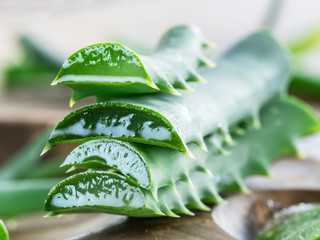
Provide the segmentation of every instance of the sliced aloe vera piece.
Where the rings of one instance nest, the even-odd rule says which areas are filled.
[[[145,158],[150,171],[151,181],[150,186],[161,179],[176,179],[174,185],[159,187],[156,200],[152,191],[139,186],[138,181],[133,181],[125,175],[103,171],[91,171],[77,174],[64,180],[50,191],[45,204],[46,211],[62,212],[102,211],[139,217],[168,216],[176,217],[179,213],[192,214],[189,209],[209,210],[205,203],[213,203],[221,201],[218,192],[234,190],[246,190],[243,181],[245,177],[255,174],[267,174],[269,164],[277,157],[284,154],[297,154],[294,142],[298,137],[320,130],[319,122],[314,112],[306,104],[291,98],[278,100],[263,109],[261,116],[262,128],[249,128],[244,136],[235,136],[238,144],[225,148],[230,154],[222,156],[216,152],[215,144],[209,136],[206,140],[210,153],[201,152],[194,144],[189,144],[191,148],[197,149],[195,156],[199,159],[204,159],[205,167],[213,173],[213,177],[201,169],[194,168],[187,161],[193,161],[183,154],[170,149],[162,149],[158,147],[149,147],[147,153],[150,158]],[[176,172],[183,172],[189,179],[176,178]],[[124,194],[129,195],[131,200],[124,204]],[[74,162],[67,160],[66,165]],[[172,158],[165,161],[168,155]],[[125,188],[125,182],[129,187]],[[136,202],[140,199],[140,205]],[[104,186],[105,181],[109,184]],[[119,162],[123,159],[119,157]],[[115,183],[111,183],[113,178]]]
[[[145,188],[149,187],[150,183],[150,173],[146,162],[141,151],[131,146],[127,143],[115,140],[105,139],[100,140],[95,140],[87,142],[79,146],[75,149],[69,154],[64,162],[61,166],[69,166],[71,165],[76,168],[92,168],[97,169],[101,168],[105,169],[108,168],[115,169],[140,186]]]
[[[303,212],[291,217],[283,222],[278,224],[270,229],[266,231],[259,236],[254,239],[258,240],[271,240],[275,239],[280,240],[288,240],[286,239],[295,240],[315,240],[320,239],[320,205],[310,210]]]
[[[256,121],[260,107],[274,97],[285,91],[288,82],[289,72],[289,65],[286,53],[271,36],[265,33],[254,33],[238,43],[220,59],[218,68],[214,70],[205,69],[201,72],[204,77],[209,80],[207,84],[194,84],[195,91],[186,93],[181,96],[176,96],[163,93],[138,96],[112,100],[83,107],[67,115],[56,127],[50,137],[46,150],[60,143],[77,142],[83,142],[94,139],[103,138],[112,138],[127,141],[168,147],[191,155],[186,143],[195,142],[206,150],[203,137],[218,131],[222,132],[226,139],[230,140],[228,128],[246,117],[252,116]]]
[[[106,139],[89,141],[75,148],[68,156],[62,165],[71,167],[71,170],[80,169],[107,169],[114,170],[125,176],[127,180],[132,182],[136,185],[151,191],[155,198],[157,198],[157,193],[159,188],[167,186],[174,190],[176,181],[182,180],[191,185],[190,174],[194,171],[200,171],[212,177],[210,170],[206,168],[205,162],[201,161],[202,158],[196,161],[176,151],[159,147],[152,147],[144,148],[141,146],[135,147],[128,143],[115,140]],[[164,172],[159,170],[166,168],[167,166],[171,166]],[[201,150],[193,146],[201,155]]]
[[[213,67],[214,63],[203,55],[202,49],[209,46],[209,42],[205,39],[199,29],[194,26],[178,26],[171,29],[163,36],[154,52],[149,56],[141,56],[121,44],[115,43],[101,43],[92,45],[84,48],[71,55],[64,63],[59,73],[53,82],[52,85],[64,84],[70,87],[74,90],[71,100],[71,105],[78,100],[85,97],[93,95],[101,98],[108,99],[112,97],[161,91],[179,95],[175,88],[191,90],[186,81],[203,81],[195,69],[199,66],[204,66]]]

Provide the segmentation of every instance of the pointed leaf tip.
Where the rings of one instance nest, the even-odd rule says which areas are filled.
[[[149,85],[150,87],[156,90],[160,90],[158,86],[152,81],[151,81]]]
[[[181,95],[176,89],[172,88],[173,89],[168,89],[168,92],[172,94],[177,96],[181,96]]]
[[[41,156],[42,156],[52,148],[51,144],[47,143],[45,147],[43,149],[40,155]]]
[[[186,152],[185,150],[184,154],[193,159],[197,159],[195,157],[187,147],[186,148]]]
[[[202,54],[199,58],[198,62],[199,66],[208,67],[208,68],[212,68],[216,67],[216,65],[212,60],[207,57],[203,55]]]
[[[180,196],[176,188],[176,186],[174,182],[170,187],[169,185],[169,187],[177,197],[181,197]]]
[[[50,85],[53,86],[57,85],[57,79],[54,79]]]

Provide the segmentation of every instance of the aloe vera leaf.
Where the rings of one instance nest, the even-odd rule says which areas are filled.
[[[63,60],[62,54],[57,54],[57,52],[56,51],[52,51],[50,45],[46,45],[47,41],[46,41],[40,37],[35,37],[34,35],[30,34],[20,35],[20,44],[22,45],[25,55],[26,55],[25,60],[31,60],[31,62],[39,64],[45,64],[58,71],[64,59]]]
[[[68,169],[67,167],[60,167],[60,165],[63,161],[63,158],[61,157],[53,157],[55,158],[48,159],[47,162],[41,164],[35,168],[31,171],[27,172],[23,177],[24,179],[39,178],[52,178],[65,176],[67,174],[65,174]]]
[[[303,97],[310,98],[319,98],[320,94],[320,76],[312,75],[305,73],[299,72],[297,72],[293,74],[292,78],[292,82],[289,89],[291,93],[296,94]]]
[[[57,74],[64,59],[59,57],[55,52],[51,51],[50,48],[45,46],[45,41],[40,41],[43,39],[34,38],[33,36],[25,35],[21,35],[19,41],[22,48],[23,59],[16,64],[8,66],[4,71],[5,75],[4,80],[4,85],[7,89],[11,89],[15,88],[24,87],[24,88],[31,87],[47,86]]]
[[[268,174],[268,164],[266,161],[267,156],[271,156],[272,159],[277,158],[270,146],[272,154],[265,151],[267,151],[261,143],[256,146],[252,139],[244,135],[238,140],[242,142],[241,148],[233,146],[231,152],[236,154],[230,154],[218,157],[216,142],[211,141],[214,136],[208,136],[205,141],[209,148],[209,155],[201,150],[194,144],[189,144],[189,147],[196,156],[197,162],[176,151],[167,149],[166,151],[160,147],[133,147],[132,145],[115,140],[106,139],[100,140],[92,140],[81,145],[72,151],[61,166],[73,166],[74,169],[78,168],[105,169],[115,169],[125,176],[129,181],[137,183],[136,185],[150,190],[156,199],[158,195],[158,189],[162,187],[168,187],[174,190],[176,181],[182,180],[193,186],[190,176],[193,171],[200,171],[212,177],[211,168],[215,171],[213,175],[218,183],[227,184],[231,180],[233,184],[226,185],[234,187],[229,189],[223,186],[219,186],[225,191],[230,191],[235,190],[248,191],[242,181],[245,177],[254,174]],[[232,164],[234,156],[242,156],[242,159],[248,159],[240,166]],[[249,161],[256,172],[251,172],[247,167],[239,172],[239,167],[246,166]],[[254,162],[246,157],[250,151],[256,158]],[[282,143],[292,148],[294,143],[290,141]],[[224,171],[226,162],[230,161],[230,167]],[[236,143],[239,137],[234,135]],[[268,145],[269,139],[265,139]],[[213,157],[216,161],[210,161]],[[286,100],[290,102],[296,100]],[[244,144],[248,138],[248,143]],[[228,147],[225,151],[230,151]],[[271,117],[269,121],[273,121]],[[273,131],[269,129],[265,131]],[[282,139],[280,135],[279,141]],[[267,129],[267,124],[264,129]],[[258,152],[255,155],[254,151]],[[219,180],[220,178],[225,180]]]
[[[297,54],[301,54],[318,46],[319,46],[320,42],[320,35],[319,26],[312,31],[307,34],[303,35],[299,38],[294,40],[290,45],[290,49],[292,53]]]
[[[127,143],[116,140],[106,139],[96,140],[89,141],[75,148],[67,157],[61,166],[69,166],[71,165],[77,168],[92,168],[97,169],[101,168],[104,169],[108,168],[115,169],[132,181],[138,185],[145,188],[149,187],[151,181],[149,168],[143,155],[142,151],[134,147]]]
[[[129,166],[134,166],[141,165],[133,163],[132,159],[144,159],[143,172],[148,172],[150,177],[148,188],[156,198],[158,189],[165,186],[174,189],[176,181],[181,180],[185,181],[190,185],[194,185],[190,179],[190,174],[194,171],[201,171],[209,176],[212,175],[210,168],[214,171],[213,175],[218,183],[225,184],[218,187],[224,192],[235,190],[248,191],[242,181],[245,177],[254,174],[268,174],[268,163],[266,162],[267,156],[272,155],[272,159],[278,157],[267,152],[263,144],[259,143],[257,147],[250,137],[241,136],[240,140],[242,143],[241,147],[232,147],[232,154],[219,157],[216,150],[216,142],[212,142],[212,136],[206,138],[206,142],[209,147],[209,155],[198,148],[193,144],[189,144],[190,149],[194,152],[198,161],[193,160],[180,153],[170,150],[163,151],[163,149],[158,147],[148,147],[144,152],[140,150],[134,152],[141,156],[123,160],[122,156],[128,156],[127,151],[106,143],[117,143],[112,140],[95,140],[84,144],[77,148],[68,156],[63,165],[76,166],[87,168],[89,163],[90,168],[96,168],[89,162],[94,162],[96,158],[103,159],[105,164],[99,167],[100,169],[109,167],[117,169],[126,176],[128,172],[124,173],[119,165],[128,166],[128,161],[130,162]],[[242,159],[247,159],[240,165],[234,165],[233,160],[237,156],[242,156]],[[289,150],[295,152],[293,141],[286,141]],[[250,151],[257,158],[253,161],[246,157]],[[230,161],[230,167],[224,169],[227,161]],[[253,171],[246,167],[250,161]],[[110,161],[111,157],[113,163],[118,160],[118,163],[111,166]],[[142,170],[135,176],[146,176],[146,174],[141,174]],[[250,148],[254,149],[259,153],[255,154]],[[121,143],[129,146],[126,148],[133,148],[129,144]],[[239,171],[240,166],[245,168]],[[234,136],[237,141],[239,136]],[[268,144],[269,139],[266,139],[266,144]],[[244,144],[248,138],[248,144]],[[292,99],[287,101],[296,102]],[[318,120],[314,118],[315,124]],[[215,158],[214,162],[209,160]],[[229,151],[230,147],[224,150]],[[295,104],[301,104],[297,101]],[[273,131],[271,129],[264,131]],[[166,171],[160,171],[166,168]],[[299,128],[294,131],[298,132]],[[269,121],[273,121],[271,117]],[[267,125],[264,129],[267,129]]]
[[[292,154],[299,157],[300,155],[295,145],[295,141],[302,136],[316,132],[320,130],[319,120],[312,108],[301,101],[292,97],[286,97],[275,103],[271,104],[263,110],[261,118],[262,122],[262,126],[260,130],[247,131],[243,136],[235,136],[236,146],[232,147],[225,147],[229,154],[222,156],[219,155],[214,157],[214,161],[207,161],[208,167],[212,172],[217,184],[219,192],[247,190],[243,181],[247,177],[251,175],[269,175],[269,171],[268,166],[273,160],[281,156]],[[234,163],[235,159],[238,159],[237,165]]]
[[[186,189],[182,188],[188,186],[185,182],[180,182],[180,186],[177,182],[177,191],[176,195],[170,188],[161,188],[159,191],[159,201],[155,200],[150,191],[143,189],[128,181],[121,175],[104,171],[89,171],[76,174],[62,181],[51,190],[45,204],[46,211],[62,212],[70,210],[72,212],[91,212],[100,211],[138,217],[151,217],[169,215],[174,215],[170,209],[171,208],[178,213],[192,214],[185,206],[182,200],[189,201],[188,204],[196,209],[208,210],[208,208],[202,203],[200,199],[192,189],[188,187]],[[181,187],[183,191],[180,198],[177,195]]]
[[[9,240],[9,235],[7,230],[2,220],[0,218],[0,239],[3,240]]]
[[[5,164],[1,166],[0,173],[0,179],[12,179],[23,178],[27,174],[34,169],[35,166],[39,163],[41,159],[39,155],[46,143],[50,133],[53,130],[48,129],[29,141],[20,151],[8,160]]]
[[[294,62],[296,68],[292,75],[292,82],[290,86],[290,92],[299,96],[310,98],[318,98],[320,94],[320,77],[316,75],[312,75],[304,70],[300,65],[298,60],[304,53],[313,49],[320,46],[320,32],[318,28],[310,32],[295,40],[290,44],[290,48]]]
[[[138,96],[118,99],[86,106],[75,111],[66,116],[56,127],[52,133],[45,151],[60,143],[77,142],[83,142],[94,139],[103,138],[111,138],[125,141],[142,143],[167,147],[190,154],[186,144],[194,141],[206,150],[203,137],[218,130],[222,131],[228,138],[228,127],[245,117],[252,116],[256,117],[262,105],[280,93],[284,91],[288,82],[289,72],[289,65],[286,53],[270,35],[265,33],[254,33],[238,43],[220,59],[218,68],[214,70],[204,69],[201,73],[208,80],[208,84],[193,84],[195,91],[186,93],[181,96],[176,96],[163,93]]]
[[[174,150],[166,149],[166,151],[160,147],[152,147],[144,148],[140,146],[136,148],[130,144],[116,140],[106,139],[89,141],[79,146],[71,152],[61,166],[72,166],[73,170],[80,168],[87,169],[113,169],[119,172],[123,175],[130,181],[143,188],[149,189],[156,199],[158,189],[167,185],[174,190],[176,181],[183,180],[190,184],[190,173],[193,171],[201,171],[211,176],[210,170],[206,168],[204,161],[201,161],[203,157],[196,161]],[[171,166],[165,172],[159,171],[167,166]],[[202,150],[194,146],[195,150],[203,154]]]
[[[276,157],[285,154],[297,154],[294,145],[294,140],[304,135],[320,130],[319,122],[314,112],[306,104],[291,98],[278,100],[263,109],[261,115],[262,127],[258,129],[254,128],[248,129],[246,134],[237,137],[237,145],[228,147],[229,155],[222,156],[217,154],[208,137],[209,153],[198,152],[205,157],[206,166],[213,173],[214,179],[201,171],[188,171],[190,182],[179,180],[175,182],[174,188],[167,186],[158,189],[158,200],[155,199],[151,191],[140,187],[136,183],[119,174],[102,171],[93,171],[76,174],[64,180],[51,190],[46,200],[45,207],[46,211],[61,212],[102,211],[139,217],[148,217],[165,215],[174,217],[179,213],[192,214],[188,209],[195,209],[208,210],[204,203],[213,203],[222,201],[217,192],[236,190],[238,186],[244,185],[242,181],[245,177],[255,174],[265,174],[268,166]],[[125,182],[130,185],[131,193],[139,192],[137,197],[142,198],[142,206],[131,205],[129,200],[130,212],[121,207],[114,211],[115,201],[119,201],[119,205],[123,206],[122,195],[117,192],[119,183],[123,187]],[[151,162],[159,160],[155,157],[148,162],[151,174],[151,180],[155,179],[165,173],[170,180],[172,169],[176,169],[174,161],[170,161],[153,169]],[[116,174],[121,179],[121,183],[117,180],[115,185],[106,189],[101,184],[106,178],[109,184]],[[170,151],[172,155],[188,161],[188,157],[179,152],[167,149],[161,152]],[[158,147],[150,147],[150,151]],[[195,144],[190,144],[195,148]]]
[[[154,52],[148,56],[140,56],[128,48],[118,43],[101,43],[92,45],[84,48],[71,55],[64,63],[59,73],[53,82],[52,85],[64,84],[72,88],[74,92],[71,100],[71,104],[82,98],[93,95],[102,98],[107,98],[135,94],[148,93],[162,91],[178,95],[176,88],[190,90],[186,81],[201,81],[201,78],[196,71],[196,68],[203,65],[213,67],[214,63],[202,54],[202,49],[209,46],[209,42],[205,39],[199,29],[194,26],[178,26],[171,29],[163,36]]]
[[[315,240],[320,238],[320,205],[312,209],[298,214],[291,217],[283,222],[276,225],[263,233],[254,239],[258,240],[269,240],[274,239],[283,240],[287,239],[294,240]]]
[[[0,180],[0,217],[6,218],[10,218],[25,214],[43,210],[44,200],[49,191],[51,187],[58,183],[60,179],[53,178],[51,179],[35,179],[13,180]]]

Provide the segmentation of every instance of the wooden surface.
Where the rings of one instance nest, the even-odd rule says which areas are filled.
[[[203,240],[207,239],[228,240],[234,239],[225,232],[219,227],[215,223],[212,219],[211,212],[196,212],[196,216],[183,216],[179,219],[169,218],[154,218],[150,219],[146,218],[142,219],[128,218],[121,219],[113,224],[92,233],[82,236],[73,238],[79,240],[90,240],[119,239],[147,240],[152,239],[178,239]]]
[[[253,240],[262,230],[265,225],[272,217],[274,213],[284,208],[301,203],[320,203],[320,190],[300,190],[302,189],[286,190],[268,190],[256,191],[249,195],[244,195],[240,194],[229,197],[227,203],[216,207],[213,213],[213,220],[226,232],[240,240]]]
[[[6,222],[9,232],[10,236],[10,240],[55,240],[68,239],[78,235],[85,234],[96,229],[98,229],[115,221],[120,217],[116,216],[104,214],[84,214],[70,215],[61,217],[49,218],[44,218],[45,212],[36,214],[22,217],[15,222]]]

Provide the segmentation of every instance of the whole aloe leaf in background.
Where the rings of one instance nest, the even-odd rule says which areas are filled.
[[[266,174],[270,163],[280,155],[297,153],[294,143],[297,138],[320,130],[319,122],[314,112],[306,104],[291,98],[275,101],[263,109],[261,115],[262,126],[260,129],[252,128],[247,129],[247,133],[242,136],[233,136],[237,141],[237,145],[226,149],[230,155],[222,156],[218,154],[211,137],[206,138],[206,142],[209,148],[209,153],[204,153],[193,144],[189,144],[191,149],[195,149],[195,157],[204,161],[197,162],[176,151],[157,147],[148,147],[146,152],[142,153],[137,152],[133,155],[123,151],[122,144],[116,141],[108,140],[99,140],[79,148],[72,152],[66,160],[65,165],[73,165],[91,168],[95,170],[76,174],[62,181],[50,191],[45,205],[47,211],[62,212],[102,211],[139,217],[148,217],[165,215],[174,217],[181,213],[192,214],[189,209],[209,210],[203,203],[214,203],[222,201],[217,192],[222,192],[234,190],[246,190],[243,181],[245,177],[255,174]],[[142,184],[136,177],[137,169],[128,167],[126,172],[122,169],[128,165],[137,167],[140,172],[149,173],[144,175],[149,177],[149,186],[157,186],[156,195],[146,184]],[[103,154],[104,145],[111,155],[104,155],[104,160],[95,153],[99,152]],[[114,152],[110,152],[109,141],[119,146],[112,148]],[[205,173],[202,168],[208,169],[213,175]],[[115,170],[115,173],[102,170]],[[171,184],[160,184],[166,181]],[[110,160],[116,164],[111,165]],[[124,156],[128,157],[124,162]],[[142,158],[144,163],[140,164]],[[112,161],[109,156],[113,156]]]
[[[1,166],[0,173],[0,180],[17,179],[22,178],[35,168],[41,160],[39,154],[45,145],[52,129],[48,129],[33,139],[16,154],[8,160],[5,164]]]
[[[25,214],[43,210],[43,202],[50,188],[60,180],[58,177],[66,176],[65,172],[67,169],[63,168],[59,168],[63,156],[48,159],[44,163],[40,156],[40,152],[45,145],[52,129],[47,129],[37,136],[29,141],[26,145],[22,147],[20,151],[13,156],[1,167],[0,176],[0,217],[7,218],[13,218]]]
[[[155,51],[149,56],[140,56],[128,48],[118,43],[101,43],[92,45],[84,48],[71,55],[64,63],[59,73],[53,82],[52,85],[64,84],[70,87],[74,90],[70,103],[71,105],[78,100],[85,97],[93,95],[99,97],[99,99],[109,99],[113,97],[136,94],[149,93],[160,91],[171,93],[176,95],[180,95],[176,88],[191,90],[186,81],[194,81],[203,82],[202,77],[197,73],[196,68],[202,66],[213,67],[214,63],[203,55],[202,49],[208,47],[210,43],[205,39],[198,28],[193,26],[179,26],[171,29],[164,35]]]
[[[289,72],[289,64],[287,54],[268,33],[253,33],[238,43],[221,58],[217,69],[203,69],[200,73],[208,80],[208,84],[189,84],[194,88],[195,92],[187,92],[180,96],[176,96],[164,93],[128,97],[86,106],[71,113],[58,124],[50,136],[49,142],[45,150],[49,149],[60,143],[77,142],[83,142],[94,139],[103,138],[108,138],[167,147],[192,155],[187,146],[188,142],[195,142],[206,151],[206,147],[203,139],[205,135],[220,131],[227,141],[231,141],[228,128],[244,118],[251,117],[257,124],[259,109],[273,98],[285,92],[288,84]]]
[[[0,216],[4,218],[11,218],[23,215],[24,214],[42,211],[43,209],[43,203],[46,196],[50,188],[59,182],[60,179],[56,178],[44,178],[40,179],[33,179],[11,180],[4,180],[0,182]]]

